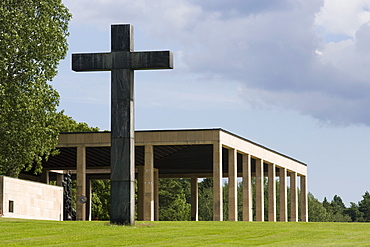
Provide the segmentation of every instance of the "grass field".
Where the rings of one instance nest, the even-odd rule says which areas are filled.
[[[15,246],[19,245],[28,246],[255,246],[259,245],[276,246],[370,246],[370,223],[310,223],[236,222],[136,222],[136,226],[119,226],[111,225],[107,222],[96,221],[90,222],[61,222],[25,220],[0,218],[0,246]]]

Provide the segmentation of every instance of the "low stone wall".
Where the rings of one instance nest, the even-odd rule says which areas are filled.
[[[63,220],[63,188],[59,186],[55,186],[34,182],[18,179],[2,176],[0,176],[0,209],[2,212],[2,217],[47,220]]]

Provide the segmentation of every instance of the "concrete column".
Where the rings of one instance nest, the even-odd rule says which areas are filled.
[[[50,181],[49,176],[49,170],[46,170],[44,168],[41,174],[41,181],[46,184],[49,184]]]
[[[213,199],[213,220],[216,221],[223,221],[223,206],[222,185],[222,174],[223,176],[222,169],[222,146],[220,142],[215,142],[213,145]]]
[[[159,173],[158,169],[154,169],[154,219],[155,221],[159,221]]]
[[[291,206],[290,217],[290,221],[295,222],[299,221],[298,220],[298,205],[297,186],[297,173],[295,172],[290,172],[290,192]]]
[[[238,219],[237,195],[237,153],[236,149],[229,149],[228,152],[228,185],[229,189],[228,202],[228,220],[231,221],[237,221]]]
[[[64,174],[58,173],[56,173],[56,185],[59,186],[63,186],[62,181],[63,183],[64,178]]]
[[[301,221],[304,222],[308,222],[308,210],[307,191],[307,177],[303,175],[301,175],[300,178],[300,190],[301,208]]]
[[[87,199],[86,204],[86,219],[89,221],[93,220],[92,219],[92,181],[91,179],[87,179],[86,184],[86,195]]]
[[[0,215],[2,216],[4,212],[5,208],[3,207],[5,206],[4,203],[4,176],[0,176]]]
[[[256,221],[264,221],[264,168],[264,164],[262,159],[256,159]]]
[[[144,219],[144,166],[137,166],[136,168],[138,173],[137,174],[137,216],[137,220],[139,221],[143,221]]]
[[[198,221],[198,178],[194,177],[192,177],[191,180],[191,220],[194,221]]]
[[[76,220],[86,220],[86,203],[82,203],[82,202],[81,198],[86,197],[86,147],[82,146],[78,146],[77,149],[77,176],[76,174],[77,180],[76,195],[77,199],[76,206]]]
[[[251,221],[253,220],[252,207],[252,197],[251,168],[251,158],[249,154],[243,154],[242,159],[243,160],[242,167],[243,178],[242,182],[243,190],[242,189],[243,195],[243,221]]]
[[[280,221],[285,222],[287,222],[288,218],[287,217],[288,213],[287,212],[287,179],[286,174],[287,176],[287,172],[286,168],[280,167],[279,170],[279,179],[280,189],[279,187],[280,193],[280,199],[279,197],[280,205]]]
[[[274,164],[269,164],[268,167],[268,221],[276,222],[276,183],[275,179],[276,175],[276,165]]]
[[[145,145],[145,149],[144,170],[144,220],[147,221],[154,221],[154,173],[153,168],[154,170],[154,164],[153,145]]]

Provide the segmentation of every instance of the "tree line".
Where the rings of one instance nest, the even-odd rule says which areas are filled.
[[[308,220],[312,222],[370,222],[370,196],[369,192],[365,192],[358,204],[351,202],[349,207],[346,207],[340,196],[335,195],[330,202],[326,198],[321,202],[310,193],[308,193]],[[164,221],[187,221],[191,220],[191,188],[190,179],[159,179],[159,220]],[[93,180],[92,207],[92,218],[103,220],[109,220],[109,192],[110,194],[109,180]],[[200,221],[213,221],[213,179],[206,178],[198,183],[198,217]],[[224,182],[223,189],[223,216],[224,220],[228,220],[228,184]],[[239,181],[237,190],[238,202],[238,220],[242,220],[242,185]],[[276,180],[276,203],[277,221],[280,220],[279,210],[280,206],[279,199],[279,182]],[[265,192],[264,196],[265,210],[265,220],[268,216],[268,205],[267,178],[265,181]],[[255,205],[255,180],[252,180],[253,205]],[[288,196],[288,216],[290,213],[290,190],[288,186],[287,192]],[[253,216],[255,221],[255,206],[253,206]],[[300,202],[297,210],[300,212]]]
[[[370,222],[370,195],[367,190],[362,196],[362,200],[357,203],[351,202],[349,206],[350,207],[346,207],[342,200],[340,196],[336,195],[333,198],[330,202],[326,198],[321,202],[317,199],[310,193],[308,194],[309,210],[309,218],[311,217],[310,221],[331,222]]]

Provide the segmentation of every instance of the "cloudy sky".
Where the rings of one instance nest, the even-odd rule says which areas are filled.
[[[348,207],[350,201],[358,203],[365,191],[370,191],[370,163],[367,157],[370,152],[370,4],[369,0],[178,0],[62,0],[74,16],[70,24],[69,55],[59,66],[59,74],[52,83],[61,95],[60,109],[77,120],[102,129],[110,129],[110,76],[109,72],[77,73],[71,71],[70,53],[110,51],[110,24],[129,23],[135,27],[135,50],[170,50],[174,52],[175,70],[144,71],[135,72],[135,129],[222,128],[304,162],[308,164],[309,180],[309,191],[320,200],[326,196],[330,201],[334,195],[340,195]]]

